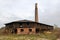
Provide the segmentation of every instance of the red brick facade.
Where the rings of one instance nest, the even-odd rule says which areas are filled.
[[[36,33],[35,28],[17,28],[17,34],[35,34]],[[21,32],[21,29],[25,30]],[[29,29],[33,30],[30,32]]]

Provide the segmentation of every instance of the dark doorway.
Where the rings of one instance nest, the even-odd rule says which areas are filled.
[[[22,32],[25,30],[23,29],[19,30]]]
[[[32,32],[32,29],[29,29],[29,32]]]
[[[36,28],[36,33],[39,33],[39,28]]]
[[[17,33],[17,29],[14,29],[14,33],[16,34]]]

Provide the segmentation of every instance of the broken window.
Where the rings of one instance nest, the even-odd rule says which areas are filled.
[[[21,32],[25,31],[23,30],[25,29],[21,29]]]
[[[29,32],[32,32],[32,29],[29,29]]]

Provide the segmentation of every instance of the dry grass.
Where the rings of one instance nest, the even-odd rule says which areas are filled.
[[[8,35],[0,35],[0,40],[56,40],[56,36],[52,35],[48,35],[50,34],[46,35],[45,34],[35,35],[15,35],[17,34],[11,35],[12,34]]]
[[[55,28],[53,34],[54,34],[58,37],[56,38],[60,38],[60,28]]]

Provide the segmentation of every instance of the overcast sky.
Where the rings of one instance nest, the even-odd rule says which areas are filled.
[[[34,11],[36,0],[0,0],[0,27],[1,27],[6,23],[7,23],[17,20],[23,20],[24,19],[29,20],[33,20],[34,22]],[[55,24],[59,26],[60,28],[60,0],[37,0],[38,4],[38,6],[39,10],[38,8],[39,12],[38,10],[39,16],[39,22],[50,25],[54,25]]]

